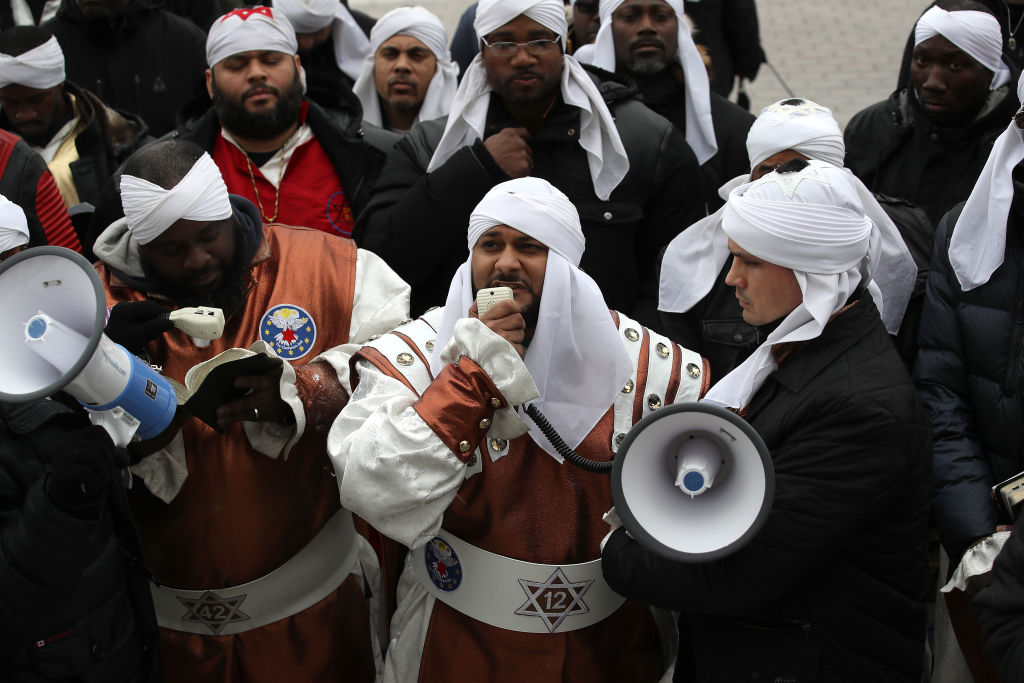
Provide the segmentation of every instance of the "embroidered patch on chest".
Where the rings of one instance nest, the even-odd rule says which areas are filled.
[[[462,565],[453,548],[443,539],[439,537],[434,537],[424,547],[424,556],[428,574],[435,585],[443,591],[450,592],[458,588],[462,580]]]
[[[311,314],[303,308],[290,304],[279,304],[269,309],[262,317],[259,332],[260,339],[271,345],[277,355],[285,360],[296,360],[308,354],[316,341],[316,325]]]

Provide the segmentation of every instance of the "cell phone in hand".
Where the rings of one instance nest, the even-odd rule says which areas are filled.
[[[513,299],[513,292],[511,287],[494,287],[492,288],[482,288],[478,290],[476,299],[478,311],[478,315],[481,316],[501,301]]]

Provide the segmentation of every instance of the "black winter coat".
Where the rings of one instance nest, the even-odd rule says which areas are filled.
[[[913,376],[933,424],[935,496],[935,513],[944,547],[951,558],[959,558],[970,543],[993,533],[1001,522],[990,492],[992,486],[1024,470],[1024,381],[1024,258],[1024,184],[1014,182],[1014,198],[1007,228],[1005,260],[984,285],[963,293],[948,260],[948,243],[963,206],[959,206],[939,223],[919,337],[920,348]]]
[[[390,146],[399,136],[377,128],[363,125],[361,121],[361,109],[354,95],[348,94],[344,100],[349,106],[345,109],[326,109],[309,100],[306,122],[333,165],[354,213],[358,217],[368,202],[373,184],[384,163],[384,154],[378,147]],[[211,154],[221,129],[215,110],[211,106],[195,118],[184,121],[170,137],[183,139],[196,143]],[[208,103],[209,99],[199,98]]]
[[[692,19],[696,29],[694,39],[696,43],[705,47],[711,59],[711,86],[713,91],[724,97],[729,96],[737,76],[753,81],[761,65],[766,59],[760,42],[758,17],[754,0],[687,0],[684,5],[686,15]]]
[[[141,546],[130,515],[122,472],[111,472],[105,505],[95,518],[74,516],[51,501],[44,486],[55,449],[68,448],[68,435],[89,425],[86,417],[52,401],[45,400],[29,405],[0,404],[0,596],[0,680],[30,683],[59,680],[63,681],[143,683],[160,680],[156,622],[149,590],[149,577],[141,561]],[[127,466],[127,454],[120,450],[123,466]]]
[[[1015,528],[1021,530],[1013,533],[995,561],[991,575],[991,584],[980,592],[972,601],[971,606],[983,634],[983,651],[986,658],[994,664],[1002,680],[1008,682],[1024,680],[1024,517],[1018,516]]]
[[[67,79],[92,92],[109,106],[137,114],[146,122],[154,135],[161,135],[173,129],[177,110],[205,90],[205,34],[188,20],[160,9],[155,0],[136,0],[121,13],[111,17],[87,18],[74,0],[64,0],[56,17],[45,25],[56,37],[65,55]]]
[[[750,403],[746,419],[767,443],[775,469],[775,498],[764,526],[748,544],[726,558],[695,564],[676,563],[646,550],[619,529],[609,538],[602,555],[604,576],[617,593],[680,613],[680,651],[673,680],[703,683],[735,683],[743,681],[919,683],[924,643],[930,450],[928,423],[909,378],[870,300],[863,298],[827,324],[822,335],[797,350],[765,381]]]
[[[747,111],[715,92],[710,92],[710,106],[713,128],[719,151],[700,166],[705,178],[706,201],[709,212],[715,212],[724,202],[717,192],[721,185],[737,176],[749,174],[751,169],[746,144],[746,137],[756,117]],[[685,88],[681,68],[677,66],[668,73],[647,77],[634,76],[643,102],[655,112],[666,118],[685,136],[686,126]]]
[[[924,209],[934,225],[957,203],[966,201],[988,157],[995,139],[1003,132],[1018,107],[1015,94],[1005,87],[991,93],[989,99],[975,119],[963,127],[945,127],[933,125],[925,115],[912,90],[896,91],[885,101],[874,104],[855,115],[845,129],[846,156],[845,165],[857,175],[872,192],[902,198]]]
[[[599,285],[609,306],[647,324],[656,319],[657,285],[656,260],[661,249],[677,234],[704,215],[702,183],[695,156],[678,131],[634,99],[635,88],[606,72],[588,67],[611,111],[630,162],[630,171],[606,202],[595,195],[584,149],[579,144],[579,109],[563,104],[552,111],[544,128],[532,134],[529,141],[534,161],[533,175],[547,180],[567,195],[579,212],[587,243],[581,266]],[[377,182],[370,204],[358,218],[353,237],[360,246],[379,254],[412,288],[412,313],[418,315],[430,306],[444,304],[453,274],[467,258],[466,232],[471,211],[492,186],[510,179],[486,150],[482,139],[457,151],[444,165],[427,175],[426,170],[443,132],[444,119],[420,123],[395,145]],[[500,98],[492,94],[488,113],[486,136],[519,125],[506,114]]]

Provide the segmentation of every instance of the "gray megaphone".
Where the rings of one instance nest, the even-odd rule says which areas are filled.
[[[24,251],[0,263],[0,334],[8,342],[0,358],[0,401],[25,402],[42,398],[63,390],[77,399],[90,411],[112,411],[142,439],[154,438],[172,423],[177,404],[175,392],[168,381],[131,353],[105,336],[106,309],[104,292],[97,273],[86,259],[69,249],[47,246]]]
[[[738,550],[757,534],[768,515],[774,496],[774,470],[768,449],[759,435],[746,421],[724,408],[706,403],[681,403],[664,407],[638,422],[626,436],[615,457],[612,468],[612,495],[618,515],[633,538],[649,550],[673,560],[689,562],[702,562],[722,558]]]

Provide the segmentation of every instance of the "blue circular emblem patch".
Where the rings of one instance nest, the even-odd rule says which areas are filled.
[[[316,326],[312,316],[303,308],[290,304],[280,304],[269,309],[262,318],[259,331],[259,338],[268,343],[279,357],[288,360],[294,360],[304,357],[312,348],[316,339]]]
[[[462,579],[462,565],[453,548],[443,539],[439,537],[434,537],[424,547],[424,555],[428,574],[435,585],[443,591],[450,592],[458,588]]]

